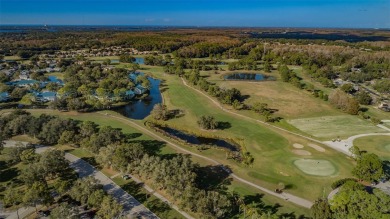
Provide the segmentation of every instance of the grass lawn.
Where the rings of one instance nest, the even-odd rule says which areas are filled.
[[[327,116],[307,118],[289,120],[288,122],[296,127],[301,130],[314,136],[319,138],[328,140],[337,138],[338,135],[342,138],[346,138],[354,135],[366,133],[378,133],[386,131],[378,127],[377,127],[367,120],[363,120],[355,116],[349,115],[342,115],[338,116]]]
[[[299,89],[288,83],[283,82],[279,80],[279,76],[277,72],[274,72],[270,74],[266,74],[277,78],[277,81],[261,81],[257,82],[243,81],[231,81],[223,80],[220,75],[211,74],[209,81],[219,84],[220,87],[227,88],[237,88],[243,95],[247,95],[249,97],[243,102],[249,105],[252,105],[257,102],[267,103],[270,108],[277,110],[273,115],[288,119],[317,116],[318,115],[338,115],[342,114],[327,103],[327,102],[314,97],[313,95],[306,91]]]
[[[353,144],[361,149],[359,150],[364,150],[370,153],[372,153],[376,154],[383,159],[388,160],[390,161],[390,136],[365,136],[367,137],[362,137],[355,140],[354,140]]]
[[[271,195],[259,193],[259,191],[240,182],[233,180],[228,187],[229,191],[235,192],[244,197],[244,200],[247,202],[264,203],[264,210],[277,210],[279,214],[294,214],[298,218],[302,215],[306,216],[306,217],[310,216],[309,209],[304,208],[296,205],[289,202],[282,201],[282,200]],[[286,191],[288,192],[288,188]]]
[[[211,149],[201,152],[202,155],[208,156],[231,167],[236,174],[253,182],[257,183],[270,189],[275,189],[279,182],[292,185],[289,192],[313,201],[322,194],[324,188],[328,188],[333,181],[337,179],[350,176],[351,161],[346,159],[345,156],[332,150],[328,150],[322,153],[310,148],[304,148],[312,153],[310,158],[317,159],[325,159],[332,163],[337,168],[337,172],[330,177],[311,176],[302,172],[292,162],[301,157],[291,152],[293,142],[307,145],[307,141],[298,137],[289,134],[272,131],[256,122],[229,114],[219,109],[206,98],[190,88],[184,86],[178,77],[162,73],[161,68],[155,67],[143,66],[146,73],[151,73],[156,77],[164,79],[166,84],[168,85],[166,90],[163,94],[164,102],[170,109],[179,109],[184,110],[185,116],[167,121],[168,125],[179,128],[182,130],[188,130],[199,133],[207,133],[199,128],[196,121],[202,115],[213,115],[218,121],[229,122],[232,127],[224,130],[216,130],[211,134],[226,138],[242,139],[245,144],[246,149],[254,156],[255,160],[253,167],[246,167],[231,160],[226,160],[225,152],[215,149]],[[190,150],[196,151],[194,148],[186,147]]]
[[[184,218],[180,213],[173,209],[167,204],[162,201],[153,195],[150,195],[148,191],[144,189],[141,185],[130,179],[129,180],[125,180],[118,176],[113,179],[114,182],[121,187],[127,192],[148,208],[159,217],[163,219],[180,219]]]
[[[4,60],[16,60],[14,61],[22,60],[22,58],[18,56],[6,56],[5,55]]]
[[[103,61],[107,59],[114,60],[112,59],[119,60],[119,56],[105,56],[103,57],[85,57],[89,60],[102,61]]]

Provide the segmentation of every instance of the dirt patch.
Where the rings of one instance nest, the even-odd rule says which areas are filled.
[[[294,143],[293,146],[295,148],[300,149],[305,147],[303,145],[298,143]]]
[[[322,147],[312,143],[309,143],[308,146],[311,147],[316,150],[320,152],[325,152],[325,149]]]
[[[297,150],[296,149],[292,150],[293,153],[297,155],[305,156],[309,156],[312,154],[308,151],[304,150]]]

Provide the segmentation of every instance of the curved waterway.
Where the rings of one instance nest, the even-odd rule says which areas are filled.
[[[145,99],[139,100],[134,100],[128,104],[124,106],[120,107],[115,110],[116,111],[129,118],[140,120],[141,120],[148,116],[151,112],[153,108],[156,104],[162,103],[162,98],[161,93],[159,89],[159,86],[161,82],[160,80],[152,78],[148,77],[150,78],[148,78],[151,84],[151,88],[149,92],[149,94]]]
[[[239,151],[239,147],[226,141],[227,140],[213,138],[203,137],[198,136],[186,133],[185,132],[174,129],[167,127],[160,127],[158,128],[162,130],[168,134],[178,138],[187,142],[191,144],[198,145],[206,145],[219,147],[227,149],[231,151]]]

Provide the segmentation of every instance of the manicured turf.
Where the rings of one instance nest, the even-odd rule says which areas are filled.
[[[299,159],[294,161],[294,165],[306,174],[318,176],[327,176],[334,175],[336,172],[334,165],[330,162],[326,160],[314,159]]]
[[[200,153],[227,165],[239,176],[266,187],[272,189],[280,182],[293,185],[289,192],[308,199],[313,200],[319,197],[322,193],[324,188],[328,188],[333,181],[337,178],[341,178],[350,176],[350,171],[352,166],[351,161],[345,158],[345,156],[332,150],[327,150],[321,153],[309,147],[305,148],[311,153],[313,158],[318,159],[328,159],[336,166],[339,171],[333,179],[308,175],[299,170],[293,165],[293,161],[301,157],[291,152],[291,144],[298,143],[305,145],[310,142],[303,139],[283,132],[273,131],[256,122],[232,115],[223,111],[215,105],[208,99],[192,89],[185,86],[177,76],[162,73],[162,68],[156,67],[143,66],[145,72],[153,74],[154,76],[165,80],[166,88],[163,93],[164,103],[171,109],[180,109],[185,112],[185,116],[167,121],[168,125],[200,134],[207,131],[199,129],[196,120],[202,115],[212,115],[219,121],[230,123],[231,127],[224,130],[216,130],[211,133],[224,138],[229,138],[242,139],[246,148],[256,158],[252,167],[246,167],[232,160],[226,160],[226,155],[222,150],[209,149]],[[195,149],[185,147],[198,153]]]
[[[365,136],[367,137],[362,137],[355,140],[353,143],[355,146],[359,147],[360,150],[364,150],[370,153],[374,153],[376,154],[383,159],[390,160],[390,136]]]
[[[241,195],[247,203],[255,202],[255,203],[260,205],[265,210],[277,209],[278,214],[290,214],[295,215],[295,218],[300,218],[299,216],[303,215],[306,217],[302,217],[303,219],[311,215],[308,209],[295,205],[290,202],[286,202],[282,200],[271,195],[261,193],[257,190],[253,188],[239,182],[233,180],[228,186],[230,191],[235,192]],[[288,184],[286,190],[286,192],[289,192]]]
[[[341,138],[346,138],[354,135],[366,133],[370,133],[385,132],[385,130],[375,126],[370,122],[359,118],[355,116],[347,115],[342,115],[340,116],[327,116],[306,118],[289,120],[288,122],[296,127],[301,130],[307,133],[316,137],[329,140],[332,139],[336,139],[338,135]]]

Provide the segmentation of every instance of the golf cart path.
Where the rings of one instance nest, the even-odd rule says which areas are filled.
[[[352,155],[350,151],[348,150],[353,146],[353,142],[355,139],[367,136],[371,136],[380,135],[390,136],[390,133],[366,133],[368,134],[363,134],[355,135],[343,140],[337,141],[325,141],[322,143],[330,147],[347,155],[350,156]]]
[[[194,156],[201,158],[210,162],[216,165],[220,165],[224,170],[230,174],[230,176],[239,181],[246,184],[256,188],[264,192],[277,197],[293,203],[306,208],[310,208],[314,204],[310,201],[302,198],[285,192],[281,193],[280,194],[268,189],[258,185],[249,181],[239,177],[226,168],[225,169],[224,165],[212,159],[185,149],[178,145],[168,140],[163,138],[151,131],[134,122],[129,119],[124,118],[100,112],[96,112],[102,115],[105,115],[109,117],[115,118],[131,125],[131,126],[136,128],[142,132],[147,134],[152,137],[158,140],[163,141],[182,152]]]
[[[158,219],[156,215],[140,203],[132,196],[125,191],[109,178],[102,173],[102,172],[97,170],[91,165],[85,161],[69,153],[65,153],[65,158],[70,162],[70,166],[78,173],[79,178],[83,178],[85,177],[92,176],[96,179],[103,185],[103,189],[115,199],[123,206],[123,210],[128,218],[143,217],[147,218]],[[18,215],[20,216],[24,215],[24,217],[30,214],[35,211],[35,208],[22,208]],[[49,146],[45,146],[36,148],[36,153],[42,153],[47,150],[52,148]],[[6,141],[6,147],[12,147],[16,145],[17,141]],[[7,218],[11,219],[18,218],[16,212],[15,212],[10,215]]]

